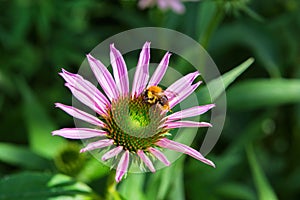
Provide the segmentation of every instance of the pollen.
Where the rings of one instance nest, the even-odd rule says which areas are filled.
[[[117,146],[121,146],[125,149],[135,153],[139,150],[145,150],[153,146],[159,139],[163,138],[167,130],[159,127],[164,123],[163,117],[165,117],[164,113],[158,105],[152,105],[144,102],[142,96],[133,98],[127,97],[122,97],[117,100],[113,101],[111,107],[108,112],[108,116],[104,119],[107,125],[107,137],[114,140],[114,144]]]

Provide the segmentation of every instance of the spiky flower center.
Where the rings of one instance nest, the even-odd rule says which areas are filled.
[[[163,118],[165,117],[160,106],[155,104],[150,104],[144,101],[142,97],[140,96],[135,98],[127,97],[122,97],[117,100],[113,101],[111,107],[108,112],[108,116],[105,119],[107,126],[108,138],[113,139],[116,146],[123,146],[124,150],[128,150],[131,152],[136,152],[139,150],[145,150],[149,147],[153,147],[156,142],[166,134],[167,130],[159,127],[164,123]]]

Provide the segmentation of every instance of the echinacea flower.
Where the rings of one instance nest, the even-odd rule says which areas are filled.
[[[164,75],[167,69],[171,54],[167,52],[150,78],[149,73],[150,49],[150,42],[146,42],[143,47],[139,58],[134,77],[131,90],[130,92],[128,74],[126,65],[120,52],[111,43],[110,50],[110,56],[113,72],[113,76],[101,62],[88,53],[87,57],[89,64],[96,78],[102,89],[102,92],[90,82],[78,74],[70,73],[63,69],[61,75],[66,82],[66,86],[70,89],[75,98],[98,114],[95,116],[77,108],[59,103],[54,104],[59,108],[74,117],[90,124],[90,127],[70,128],[64,128],[59,130],[53,131],[53,135],[57,135],[71,139],[88,139],[89,141],[85,147],[80,150],[80,152],[99,150],[105,151],[101,158],[104,162],[114,160],[117,166],[115,179],[118,183],[127,172],[131,161],[138,161],[146,166],[152,172],[156,171],[152,161],[159,160],[168,167],[170,163],[162,151],[164,149],[169,149],[186,154],[202,162],[215,167],[213,162],[205,158],[201,153],[186,145],[169,139],[170,130],[183,127],[211,127],[210,123],[184,120],[186,118],[201,115],[214,107],[214,104],[193,107],[173,113],[168,116],[168,111],[178,104],[195,91],[195,90],[202,82],[192,83],[199,75],[198,71],[186,75],[181,78],[169,86],[163,93],[168,100],[168,109],[165,109],[158,101],[151,103],[145,100],[145,94],[148,87],[158,86]]]
[[[158,7],[158,8],[162,10],[172,9],[175,12],[179,14],[180,14],[184,13],[185,9],[185,8],[181,0],[139,0],[139,2],[138,4],[141,9],[143,9],[154,6],[156,3]]]

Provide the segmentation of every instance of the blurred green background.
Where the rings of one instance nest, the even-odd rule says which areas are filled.
[[[137,1],[85,0],[63,1],[1,0],[0,31],[0,162],[0,200],[7,199],[117,199],[120,197],[126,199],[241,199],[245,200],[300,199],[300,122],[300,0],[295,0],[248,0],[205,0],[198,2],[184,2],[187,11],[180,16],[170,10],[162,11],[155,7],[143,11],[138,8]],[[72,103],[71,93],[63,86],[64,82],[58,74],[62,67],[75,73],[85,57],[96,45],[112,35],[133,28],[150,26],[169,28],[184,33],[202,44],[214,60],[222,74],[231,70],[250,57],[255,59],[254,63],[226,89],[228,108],[225,126],[220,139],[208,157],[216,163],[217,168],[213,169],[191,158],[183,157],[170,167],[153,174],[141,175],[130,175],[115,189],[107,186],[110,182],[109,170],[87,154],[81,156],[77,153],[81,144],[51,136],[51,131],[64,127],[73,127],[73,118],[53,107],[55,102]],[[201,142],[200,136],[193,146],[199,149]]]

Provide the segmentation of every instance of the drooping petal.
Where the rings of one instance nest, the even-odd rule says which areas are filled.
[[[150,170],[150,171],[154,173],[156,171],[151,161],[147,155],[145,154],[143,150],[138,150],[137,153],[138,155],[143,161]]]
[[[110,47],[110,57],[114,75],[115,80],[117,88],[119,89],[119,94],[122,95],[127,95],[129,92],[129,83],[127,69],[126,64],[124,60],[122,55],[119,50],[117,50],[114,46],[114,44],[111,44]]]
[[[81,90],[85,91],[90,95],[88,96],[92,96],[99,105],[101,105],[101,107],[104,107],[110,104],[110,103],[106,97],[98,90],[96,86],[93,85],[90,81],[86,80],[81,76],[80,75],[71,73],[63,69],[62,68],[62,73],[58,73],[65,79],[66,82],[75,87],[76,87]]]
[[[178,80],[168,87],[165,91],[168,98],[168,99],[172,100],[175,96],[179,96],[180,95],[187,90],[187,88],[191,87],[191,85],[196,78],[200,75],[198,71],[195,72],[191,73],[190,73],[183,77]]]
[[[167,166],[171,165],[170,164],[170,163],[164,154],[158,150],[152,147],[148,148],[148,149],[151,154],[152,154],[159,160]]]
[[[214,163],[211,161],[203,157],[203,155],[199,152],[192,148],[188,146],[171,140],[164,138],[160,140],[155,144],[161,147],[176,151],[181,152],[190,156],[196,159],[213,167],[215,167]]]
[[[212,108],[215,107],[215,104],[206,104],[208,105],[198,106],[192,107],[187,109],[176,112],[166,117],[167,121],[165,122],[168,122],[178,120],[185,118],[196,116],[200,115],[206,112]]]
[[[102,157],[102,160],[105,161],[117,155],[123,151],[123,147],[121,146],[119,146],[115,148],[110,150],[111,151],[106,152]]]
[[[132,88],[132,96],[136,95],[137,96],[144,90],[147,84],[149,77],[149,70],[150,52],[150,42],[146,42],[143,47],[142,51],[141,51],[136,70],[134,77]]]
[[[171,122],[166,122],[166,123],[162,125],[166,127],[169,129],[184,127],[212,127],[212,125],[210,123],[204,122],[187,121],[173,121]]]
[[[99,126],[103,128],[105,127],[105,122],[104,124],[101,120],[94,116],[78,109],[74,107],[65,105],[60,103],[55,103],[55,106],[61,109],[70,115],[76,118],[84,121],[94,125]]]
[[[89,54],[87,56],[88,61],[93,72],[98,82],[101,86],[104,91],[110,100],[111,101],[113,100],[111,99],[116,99],[119,95],[116,84],[112,76],[105,66],[98,60]]]
[[[100,140],[95,142],[90,143],[84,148],[80,150],[80,153],[87,152],[85,151],[90,151],[96,149],[98,149],[113,145],[114,141],[115,140],[109,139],[102,139],[104,140]]]
[[[171,109],[186,98],[197,89],[197,87],[202,83],[201,81],[193,85],[186,88],[187,89],[183,91],[177,96],[169,101],[169,105],[170,109]]]
[[[171,53],[167,52],[164,56],[163,58],[156,69],[151,78],[148,84],[148,86],[155,86],[159,84],[159,83],[162,79],[167,69],[169,63],[169,59],[171,55]]]
[[[101,115],[105,115],[106,114],[105,110],[98,105],[95,101],[93,97],[89,96],[86,92],[86,91],[81,90],[68,83],[65,83],[65,86],[69,88],[74,96],[80,101],[87,106],[96,112]]]
[[[122,178],[127,171],[129,162],[129,152],[127,149],[122,156],[120,160],[116,171],[116,175],[115,178],[116,182],[120,182]]]
[[[83,128],[64,128],[62,129],[53,131],[52,134],[53,135],[58,135],[66,138],[73,139],[84,139],[96,137],[104,136],[107,134],[106,131],[97,129]]]

